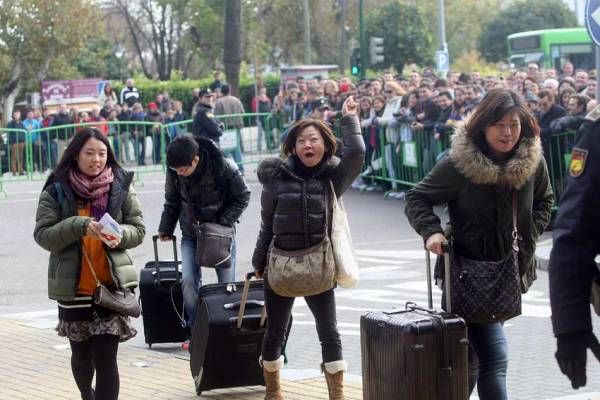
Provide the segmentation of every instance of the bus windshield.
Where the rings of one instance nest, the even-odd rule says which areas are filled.
[[[572,62],[575,68],[590,69],[594,68],[594,54],[595,48],[585,28],[566,28],[564,29],[551,29],[516,33],[508,36],[509,62],[514,67],[519,68],[533,62],[545,68],[553,68],[560,70],[567,61]]]

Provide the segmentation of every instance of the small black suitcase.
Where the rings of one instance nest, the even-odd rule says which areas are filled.
[[[422,308],[413,303],[407,303],[405,310],[388,312],[368,312],[361,316],[361,351],[364,400],[467,400],[469,396],[468,377],[468,344],[466,324],[463,319],[449,312],[433,310],[430,255],[427,251],[427,263],[429,308]],[[446,277],[450,276],[448,258],[446,254]],[[451,311],[450,304],[447,310]]]
[[[207,390],[230,387],[264,385],[264,381],[259,361],[265,329],[266,316],[264,302],[263,281],[250,281],[255,273],[249,272],[245,281],[226,284],[213,284],[202,286],[199,291],[199,299],[195,323],[192,329],[192,336],[190,344],[190,366],[196,389],[198,395]]]
[[[140,280],[139,285],[144,331],[145,342],[151,347],[153,343],[175,343],[182,342],[188,339],[189,333],[185,320],[181,284],[180,262],[177,257],[177,244],[176,237],[172,235],[174,261],[159,261],[157,241],[158,235],[152,237],[154,248],[155,260],[148,262],[140,272]]]

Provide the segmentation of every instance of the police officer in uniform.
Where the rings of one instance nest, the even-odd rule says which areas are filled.
[[[223,133],[223,124],[215,118],[213,111],[214,98],[214,94],[208,87],[200,90],[199,95],[199,99],[195,107],[195,113],[192,128],[192,132],[194,136],[202,136],[213,140],[218,146],[219,140]]]
[[[555,355],[562,373],[569,378],[574,389],[585,386],[586,376],[587,349],[590,348],[600,362],[600,345],[592,330],[590,306],[590,295],[593,281],[599,276],[600,272],[594,260],[600,252],[600,105],[587,115],[577,134],[578,139],[573,149],[571,162],[569,166],[566,188],[560,199],[560,204],[553,231],[553,248],[551,253],[549,266],[550,294],[553,330],[557,340],[557,350]]]

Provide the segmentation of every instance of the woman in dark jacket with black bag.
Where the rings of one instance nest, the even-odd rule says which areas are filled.
[[[472,322],[458,311],[468,322],[470,373],[469,380],[471,392],[477,382],[479,398],[483,400],[507,400],[506,378],[508,351],[503,326],[505,320],[520,314],[520,292],[525,293],[536,278],[535,244],[549,222],[553,196],[546,165],[542,154],[538,124],[519,94],[505,89],[494,89],[489,92],[464,124],[457,127],[451,139],[452,143],[449,156],[441,160],[426,177],[407,194],[405,212],[412,226],[423,238],[427,249],[439,255],[443,255],[442,246],[447,240],[438,217],[433,210],[434,205],[447,204],[450,218],[452,271],[453,281],[457,273],[469,274],[464,262],[460,266],[453,261],[469,259],[478,262],[501,262],[509,260],[507,264],[514,268],[516,258],[518,269],[513,276],[516,310],[514,314],[498,319],[490,312],[487,322]],[[518,253],[513,253],[513,210],[516,210],[516,220]],[[436,267],[436,278],[443,278],[440,269]],[[452,303],[453,312],[460,307]],[[472,290],[465,295],[472,297]]]
[[[264,269],[268,266],[270,246],[289,251],[306,249],[323,242],[325,231],[329,234],[332,208],[330,180],[338,198],[349,188],[360,171],[364,160],[365,148],[357,115],[357,106],[352,97],[348,97],[342,108],[342,146],[340,158],[336,157],[336,142],[330,127],[322,121],[313,119],[303,119],[293,124],[283,145],[284,159],[274,158],[263,160],[258,169],[258,177],[263,186],[261,198],[261,209],[262,223],[252,261],[256,274],[260,279],[265,273],[265,301],[269,321],[263,344],[262,362],[266,385],[266,400],[283,400],[279,384],[279,371],[283,365],[282,349],[295,297],[285,297],[274,292],[269,286],[269,271]],[[335,297],[333,287],[324,292],[304,298],[315,318],[318,335],[322,346],[323,368],[328,386],[330,399],[343,399],[343,373],[348,367],[342,356],[341,340],[336,325]]]

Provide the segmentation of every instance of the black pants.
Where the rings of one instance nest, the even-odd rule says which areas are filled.
[[[120,383],[117,362],[117,354],[119,337],[115,335],[96,335],[83,342],[78,342],[70,341],[72,354],[71,359],[71,365],[74,378],[79,389],[83,400],[117,400],[118,396]],[[92,380],[95,372],[96,374],[96,380],[95,395],[92,387]]]
[[[333,289],[317,295],[304,298],[315,319],[316,327],[322,350],[322,359],[324,363],[342,360],[342,349],[340,337],[337,328],[335,298]],[[263,341],[262,358],[266,361],[273,361],[278,359],[281,354],[292,309],[295,298],[280,296],[270,289],[265,289],[265,302],[268,318],[267,330]]]

